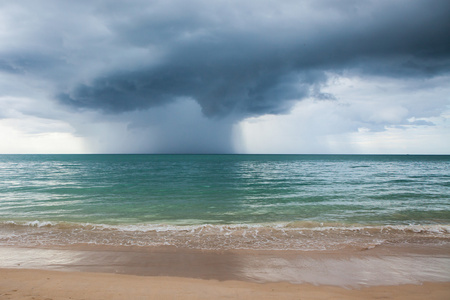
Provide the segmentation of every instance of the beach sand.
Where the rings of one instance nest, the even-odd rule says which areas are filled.
[[[242,281],[224,281],[171,277],[156,277],[115,274],[32,270],[20,269],[0,269],[0,299],[43,299],[47,300],[78,299],[135,299],[256,299],[260,300],[269,299],[387,299],[418,299],[422,300],[443,299],[450,299],[450,283],[425,283],[421,285],[375,286],[356,289],[350,289],[334,286],[315,286],[307,284],[273,283],[266,283],[262,284]]]
[[[450,299],[450,256],[447,248],[384,248],[361,251],[308,252],[288,251],[207,251],[166,248],[114,248],[83,246],[47,249],[39,248],[0,247],[0,299],[181,299],[389,299]]]

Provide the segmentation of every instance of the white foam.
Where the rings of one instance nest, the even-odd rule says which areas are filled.
[[[75,227],[88,230],[94,229],[97,230],[112,230],[126,232],[199,232],[207,231],[224,232],[231,232],[239,230],[252,230],[257,233],[259,229],[268,229],[285,232],[294,231],[351,231],[355,232],[362,231],[381,231],[379,232],[392,231],[421,233],[450,234],[450,225],[446,224],[440,224],[420,225],[416,224],[402,225],[381,225],[383,226],[369,225],[334,224],[330,225],[322,223],[308,223],[308,226],[301,226],[304,224],[282,223],[248,224],[210,224],[188,225],[158,224],[149,223],[137,224],[124,224],[116,225],[106,224],[84,223],[57,222],[51,221],[40,221],[38,220],[25,222],[9,221],[0,222],[0,224],[8,225],[25,226],[40,228],[43,227],[59,227],[63,226],[70,227]]]
[[[48,221],[42,221],[34,220],[36,221],[27,222],[23,225],[37,227],[42,227],[53,226],[57,224],[57,223],[52,222]]]
[[[393,243],[405,243],[416,242],[421,243],[450,244],[450,225],[397,225],[371,226],[336,224],[306,223],[239,224],[217,225],[210,224],[196,225],[146,224],[112,225],[108,224],[76,223],[41,221],[22,222],[5,221],[0,223],[1,236],[0,244],[17,245],[67,245],[80,243],[102,245],[149,246],[171,245],[177,247],[186,247],[200,249],[255,249],[278,250],[320,250],[341,249],[347,247],[352,247],[370,249],[386,242]]]

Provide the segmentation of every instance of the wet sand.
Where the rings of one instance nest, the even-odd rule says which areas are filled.
[[[0,247],[0,299],[59,299],[218,299],[222,298],[245,299],[373,299],[381,298],[396,299],[450,299],[450,252],[448,247],[383,247],[376,249],[325,252],[275,251],[207,251],[169,248],[108,247],[78,246],[59,248],[28,248]]]
[[[351,250],[329,251],[246,251],[240,250],[228,251],[207,251],[166,247],[149,248],[145,247],[113,247],[79,246],[59,248],[32,248],[0,247],[0,268],[17,268],[88,272],[112,273],[145,276],[162,276],[220,280],[235,280],[262,283],[282,281],[297,284],[332,285],[350,287],[409,284],[420,284],[424,282],[441,282],[450,281],[450,247],[383,247],[362,251]]]

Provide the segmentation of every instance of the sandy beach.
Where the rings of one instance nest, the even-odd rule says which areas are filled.
[[[0,247],[0,299],[381,299],[450,299],[449,255],[447,248],[399,247],[385,247],[363,251],[307,252],[291,251],[194,251],[186,249],[79,246],[49,249],[43,248]]]
[[[376,286],[355,289],[349,289],[333,286],[315,286],[307,284],[273,283],[266,283],[262,284],[240,281],[224,281],[171,277],[155,277],[96,273],[51,271],[16,269],[0,269],[0,299],[44,299],[48,300],[79,299],[229,299],[348,299],[450,299],[450,283],[425,283],[420,285]]]

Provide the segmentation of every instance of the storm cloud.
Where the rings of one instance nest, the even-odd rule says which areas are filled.
[[[270,2],[264,5],[259,1],[242,4],[226,2],[197,2],[193,4],[184,2],[169,6],[152,3],[148,5],[127,7],[112,5],[96,15],[113,36],[111,41],[135,48],[149,50],[149,61],[153,49],[160,49],[164,54],[155,62],[128,70],[125,65],[100,75],[85,83],[75,84],[57,96],[61,101],[70,105],[96,108],[115,113],[160,105],[173,101],[179,97],[191,97],[199,103],[206,116],[219,116],[234,114],[242,116],[283,113],[288,111],[294,101],[312,95],[321,98],[320,88],[327,80],[326,72],[350,69],[387,76],[432,76],[450,70],[450,4],[446,1],[374,1],[352,1]]]
[[[327,88],[333,76],[370,76],[419,80],[447,76],[450,71],[450,2],[445,0],[401,1],[327,1],[140,1],[49,1],[7,1],[0,5],[3,22],[0,52],[0,71],[10,77],[42,82],[49,97],[67,110],[81,114],[85,111],[95,111],[98,118],[120,118],[123,122],[129,117],[128,128],[143,128],[147,125],[159,126],[167,132],[175,125],[162,121],[155,125],[156,116],[149,111],[163,107],[174,107],[188,98],[191,109],[196,102],[203,116],[191,112],[197,118],[218,120],[220,132],[229,132],[223,139],[230,139],[232,125],[247,118],[267,115],[288,114],[301,99],[337,100],[336,95]],[[2,94],[23,96],[20,90],[5,86]],[[163,144],[170,148],[171,143],[167,139]],[[221,141],[215,151],[223,147]]]

